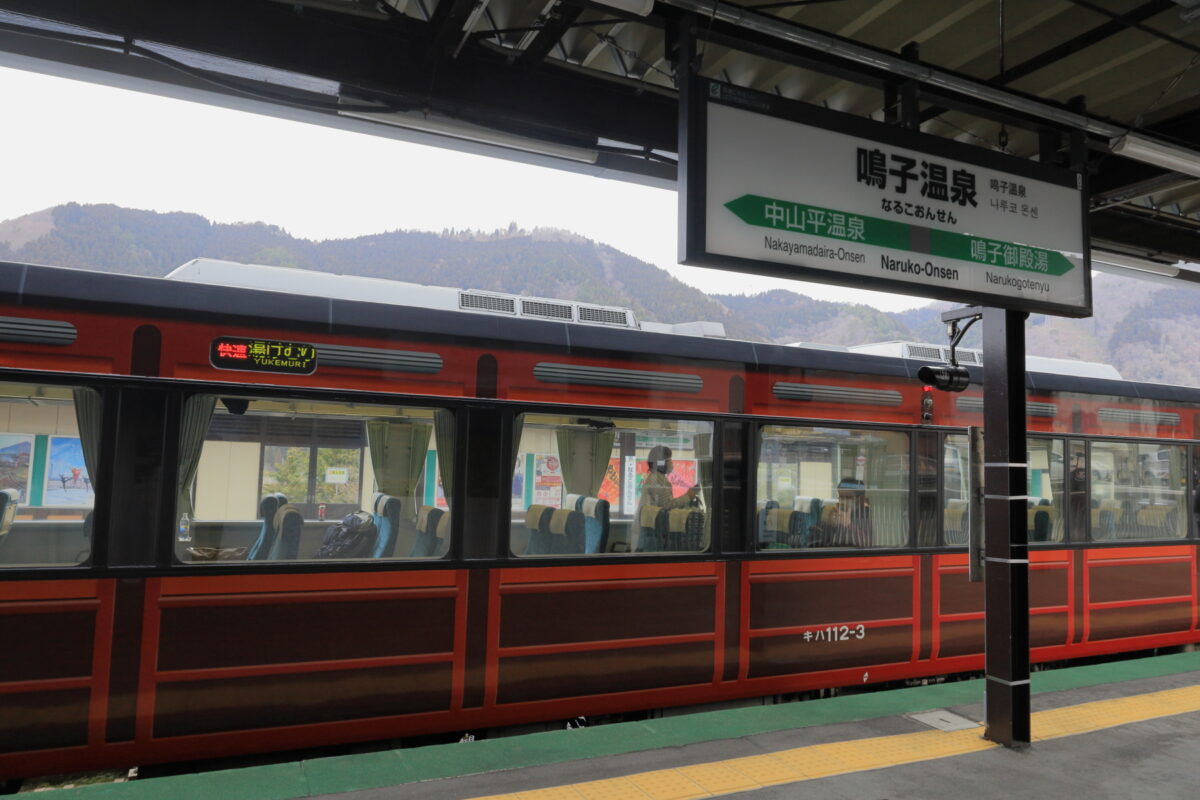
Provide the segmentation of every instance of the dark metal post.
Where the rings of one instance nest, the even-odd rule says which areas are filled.
[[[1024,312],[989,308],[983,310],[985,497],[985,738],[1012,747],[1030,743],[1029,614],[1028,588],[1026,422]]]

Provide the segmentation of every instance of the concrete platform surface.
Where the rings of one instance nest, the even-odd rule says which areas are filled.
[[[350,800],[463,800],[482,797],[510,800],[676,800],[720,796],[766,798],[912,798],[1073,797],[1194,797],[1200,794],[1200,653],[1184,653],[1034,673],[1034,744],[1018,752],[982,740],[983,681],[975,680],[821,700],[674,716],[659,719],[410,749],[380,751],[52,791],[48,800],[142,800],[149,797],[177,800],[287,800],[304,797]]]

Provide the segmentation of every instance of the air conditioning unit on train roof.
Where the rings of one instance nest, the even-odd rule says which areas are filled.
[[[1119,372],[1111,365],[1095,362],[1026,355],[1026,370],[1032,372],[1114,380],[1124,380]],[[859,353],[909,359],[930,363],[944,363],[949,361],[950,350],[948,345],[896,341],[851,346],[848,351]],[[967,366],[981,366],[983,362],[982,350],[960,347],[956,351],[958,363]]]
[[[633,329],[641,329],[695,336],[725,336],[721,323],[639,324],[632,309],[490,291],[433,286],[376,278],[322,272],[313,270],[241,263],[200,257],[186,263],[165,276],[171,280],[348,300],[487,314]]]

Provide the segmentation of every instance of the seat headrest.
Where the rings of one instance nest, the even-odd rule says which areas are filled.
[[[439,519],[437,525],[436,532],[437,538],[446,539],[450,534],[451,514],[447,512],[442,514]]]
[[[424,505],[419,508],[417,520],[417,526],[419,530],[427,532],[431,517],[436,521],[444,512],[435,506]]]
[[[273,520],[275,514],[279,508],[287,503],[286,497],[279,493],[273,493],[265,496],[261,499],[259,509],[259,518],[266,520]]]
[[[766,529],[781,532],[787,532],[789,528],[794,511],[782,509],[772,509],[767,512],[766,521]]]
[[[580,502],[584,499],[585,495],[570,493],[565,496],[562,508],[570,510],[580,510]]]
[[[387,517],[391,514],[399,514],[402,509],[402,503],[400,499],[390,495],[381,492],[374,495],[373,509],[373,513],[383,517]]]
[[[655,527],[657,517],[662,509],[658,506],[644,505],[639,509],[639,525],[642,527],[651,528]]]
[[[581,531],[583,526],[583,517],[581,513],[570,509],[558,509],[553,512],[549,522],[548,528],[551,534],[571,534]]]
[[[542,520],[545,514],[552,510],[550,506],[534,504],[527,508],[525,521],[526,527],[535,531],[540,529]]]
[[[273,526],[278,531],[282,530],[286,520],[289,516],[293,516],[299,519],[302,524],[303,517],[297,506],[290,504],[284,504],[278,508],[273,517]]]
[[[668,527],[671,532],[682,532],[686,530],[689,519],[693,514],[700,514],[696,510],[687,508],[670,510],[668,520]],[[773,510],[768,513],[768,517],[772,514],[779,510]],[[793,512],[785,511],[784,513],[789,515]]]
[[[0,490],[0,536],[7,534],[10,530],[16,514],[19,498],[19,492],[15,489],[8,489]]]
[[[587,516],[593,518],[597,516],[598,506],[602,502],[599,498],[593,497],[584,497],[581,506],[579,510]]]

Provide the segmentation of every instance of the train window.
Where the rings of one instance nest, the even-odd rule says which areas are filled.
[[[1064,484],[1069,472],[1065,467],[1063,440],[1029,439],[1027,443],[1027,484],[1028,506],[1026,513],[1027,521],[1027,539],[1029,543],[1050,542],[1059,543],[1065,541]]]
[[[1086,451],[1086,442],[1072,439],[1069,443],[1069,469],[1067,479],[1067,484],[1069,511],[1067,530],[1071,541],[1080,542],[1087,540],[1087,532],[1090,519],[1088,495],[1088,475]]]
[[[1089,467],[1091,480],[1089,510],[1092,540],[1117,540],[1183,538],[1187,531],[1185,456],[1184,446],[1151,443],[1092,441]]]
[[[707,422],[652,418],[631,419],[570,415],[524,414],[516,418],[510,550],[517,557],[654,553],[706,552],[710,547],[712,493],[712,424]]]
[[[92,389],[2,382],[0,386],[0,567],[76,565],[87,561],[91,553],[91,529],[100,441],[101,405],[99,394]]]
[[[824,427],[763,426],[757,472],[757,528],[760,549],[789,549],[823,547],[905,547],[909,542],[908,510],[910,465],[909,434],[902,432]]]
[[[951,546],[966,546],[968,542],[968,520],[970,465],[968,437],[964,435],[951,434],[945,436],[943,447],[943,528],[944,544]]]
[[[180,448],[180,488],[175,553],[180,562],[282,561],[440,558],[448,552],[453,469],[454,419],[450,411],[313,400],[218,397],[204,394],[186,401]]]
[[[1065,472],[1062,440],[1027,439],[1027,533],[1029,542],[1065,542],[1065,522],[1063,509]],[[946,436],[943,451],[943,528],[945,545],[966,546],[968,539],[968,505],[969,457],[967,436],[952,434]]]

